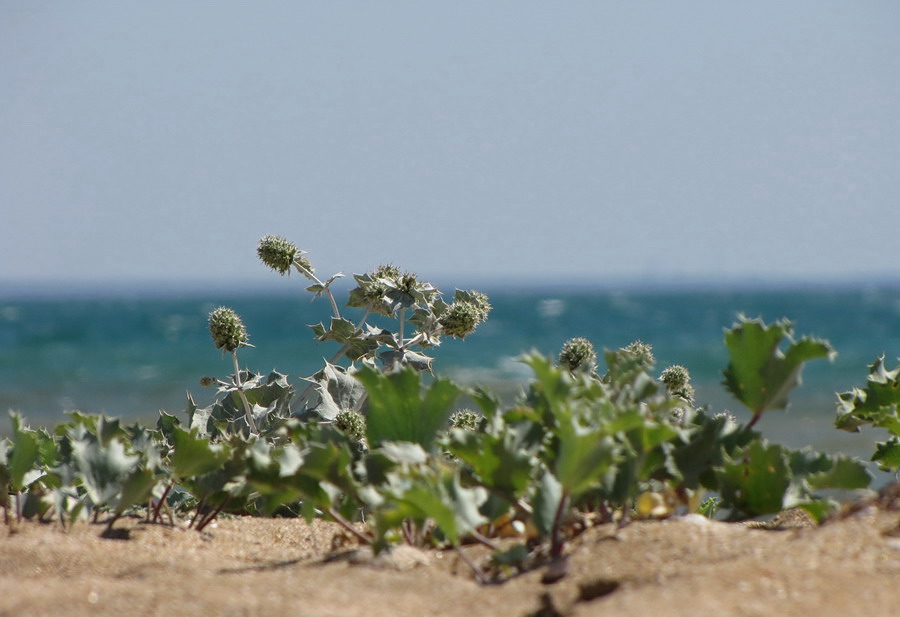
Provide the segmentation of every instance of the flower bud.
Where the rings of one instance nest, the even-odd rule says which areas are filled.
[[[644,369],[648,369],[654,365],[656,361],[652,349],[652,345],[646,344],[639,340],[637,340],[622,349],[635,358]]]
[[[482,320],[482,311],[475,304],[465,301],[452,303],[439,317],[439,322],[442,327],[444,334],[454,337],[463,338],[474,331],[477,326]]]
[[[470,409],[463,409],[457,411],[452,414],[449,420],[451,428],[457,428],[472,431],[478,431],[485,425],[485,418],[479,413]]]
[[[559,365],[571,372],[578,370],[592,372],[596,367],[596,361],[597,355],[591,342],[587,338],[577,337],[569,340],[564,344],[559,356]]]
[[[693,403],[695,390],[690,383],[690,375],[687,369],[680,365],[674,365],[665,369],[661,374],[660,378],[667,390],[671,395],[680,397],[689,403]]]
[[[211,334],[216,346],[229,352],[233,352],[239,347],[247,344],[248,336],[245,326],[235,311],[226,307],[218,307],[209,314],[209,326]]]

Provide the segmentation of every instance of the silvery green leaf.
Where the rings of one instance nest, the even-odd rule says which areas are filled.
[[[149,498],[157,481],[152,470],[142,467],[138,467],[125,477],[121,484],[121,491],[116,504],[116,512],[120,514],[133,505],[146,502]]]
[[[487,501],[488,491],[482,487],[475,487],[467,488],[462,486],[458,475],[454,475],[451,482],[446,483],[448,494],[454,505],[454,512],[457,531],[460,535],[464,535],[489,522],[480,512],[481,506]]]
[[[399,347],[399,342],[395,333],[389,330],[365,324],[365,337],[376,342],[394,347]]]
[[[544,470],[535,497],[533,507],[533,521],[540,533],[545,537],[549,536],[553,528],[559,506],[564,495],[562,486],[557,478],[548,470]]]
[[[319,323],[320,324],[312,324],[308,326],[313,332],[317,340],[323,340],[322,337],[324,337],[326,330],[323,324]]]
[[[342,318],[332,317],[329,328],[318,336],[318,340],[323,341],[333,340],[338,342],[345,343],[349,341],[356,333],[356,328],[354,324],[346,319]]]
[[[206,436],[212,435],[215,431],[215,426],[212,424],[214,408],[218,405],[215,404],[202,408],[197,407],[192,398],[189,397],[189,404],[187,412],[189,420],[188,424],[188,428],[192,430],[196,430],[198,434]],[[177,429],[181,427],[178,425],[171,425],[169,428],[169,436]]]
[[[300,449],[295,444],[287,444],[278,452],[276,456],[279,467],[279,473],[281,477],[291,476],[297,472],[303,464],[304,458]]]
[[[361,398],[365,396],[365,388],[352,376],[347,374],[346,370],[342,367],[326,362],[325,367],[309,379],[314,385],[314,389],[318,399],[310,404],[308,403],[301,415],[307,418],[311,416],[327,420],[334,420],[338,413],[345,409],[354,409]]]
[[[72,444],[74,460],[88,494],[95,505],[109,504],[116,498],[122,488],[122,483],[138,462],[137,456],[127,454],[123,443],[116,436],[110,440],[106,447],[102,446],[93,435],[86,434],[83,439],[73,439]]]
[[[396,463],[415,465],[424,464],[428,459],[428,455],[424,449],[417,443],[392,441],[383,443],[379,449],[387,458]]]
[[[379,346],[379,342],[360,336],[358,336],[345,343],[346,348],[343,354],[352,362],[371,356],[372,353],[377,350]]]
[[[171,462],[174,473],[181,478],[188,478],[205,474],[220,468],[230,455],[230,448],[225,443],[211,444],[208,439],[201,437],[193,430],[188,431],[177,426],[173,434],[174,446]]]
[[[306,288],[305,290],[315,294],[315,298],[320,297],[331,284],[336,280],[345,276],[343,273],[337,273],[331,277],[326,281],[322,285],[317,283]]]
[[[11,486],[14,492],[19,492],[26,486],[25,481],[26,477],[38,462],[40,454],[39,444],[33,430],[22,427],[22,417],[17,413],[10,410],[9,414],[13,429],[13,435],[11,452],[7,456],[7,472]]]
[[[425,371],[432,372],[432,366],[433,358],[408,350],[402,350],[391,349],[379,354],[379,358],[384,365],[386,371],[390,371],[399,366],[409,366],[417,371],[421,372]]]
[[[900,467],[900,438],[892,436],[889,440],[876,444],[876,450],[871,460],[877,462],[881,469],[887,471],[897,471]]]

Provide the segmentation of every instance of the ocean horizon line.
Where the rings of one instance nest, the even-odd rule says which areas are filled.
[[[488,275],[468,277],[459,274],[427,278],[436,286],[446,292],[456,288],[489,290],[500,293],[533,292],[537,291],[579,293],[628,291],[649,293],[658,292],[672,293],[720,290],[730,292],[828,289],[832,290],[887,289],[900,289],[900,275],[811,277],[789,276],[657,276],[631,277],[623,276],[588,279],[584,277],[536,277]],[[135,280],[85,280],[63,281],[49,280],[33,281],[0,279],[0,300],[30,300],[68,298],[165,297],[169,296],[190,297],[217,294],[240,296],[263,294],[273,296],[291,295],[303,291],[306,281],[299,285],[283,280],[241,279],[231,281],[190,279],[174,280],[151,279]],[[344,290],[353,287],[353,276],[346,276],[334,282],[335,290]]]

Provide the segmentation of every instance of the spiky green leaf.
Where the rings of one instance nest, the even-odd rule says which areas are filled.
[[[804,337],[798,341],[792,339],[793,327],[789,321],[783,320],[768,325],[759,319],[749,320],[741,315],[738,322],[725,333],[725,342],[729,352],[730,361],[724,372],[724,387],[756,415],[772,409],[785,409],[788,403],[788,393],[801,382],[801,370],[806,361],[820,358],[834,358],[835,352],[826,341]],[[779,349],[783,340],[788,344],[786,351]]]
[[[356,375],[366,388],[369,402],[366,433],[370,446],[375,447],[386,441],[406,441],[416,443],[426,449],[435,448],[434,439],[438,432],[444,428],[453,410],[452,405],[461,390],[449,380],[438,378],[423,392],[420,374],[412,368],[406,367],[386,375],[364,366]]]

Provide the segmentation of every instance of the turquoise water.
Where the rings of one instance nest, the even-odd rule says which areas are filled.
[[[809,445],[867,456],[880,433],[846,434],[832,429],[836,393],[864,383],[869,363],[883,353],[892,367],[900,351],[900,286],[806,287],[798,289],[706,288],[675,290],[604,289],[592,291],[560,288],[549,291],[484,288],[495,307],[488,322],[466,341],[449,340],[434,351],[436,372],[467,384],[482,383],[496,388],[511,400],[529,374],[515,358],[531,348],[554,356],[565,339],[578,335],[591,339],[598,348],[617,348],[637,339],[653,344],[660,370],[673,362],[687,366],[698,388],[698,401],[717,409],[730,409],[739,416],[744,413],[719,385],[726,360],[722,329],[732,324],[739,312],[770,321],[787,316],[795,323],[797,335],[813,335],[828,339],[839,353],[835,362],[817,361],[807,366],[802,387],[794,393],[790,411],[769,413],[758,426],[770,437],[793,446]],[[313,374],[336,350],[334,343],[315,344],[306,325],[328,318],[328,303],[322,300],[311,303],[304,293],[237,295],[194,292],[190,295],[138,294],[0,300],[0,408],[21,410],[32,424],[52,424],[63,418],[63,411],[75,408],[153,422],[159,408],[180,414],[185,408],[185,393],[190,390],[199,404],[210,400],[215,393],[198,385],[202,375],[222,376],[230,372],[230,362],[211,344],[206,323],[208,312],[219,305],[229,305],[243,316],[255,348],[240,351],[241,364],[261,373],[276,369],[295,378]],[[3,418],[0,431],[6,432],[9,423]]]

